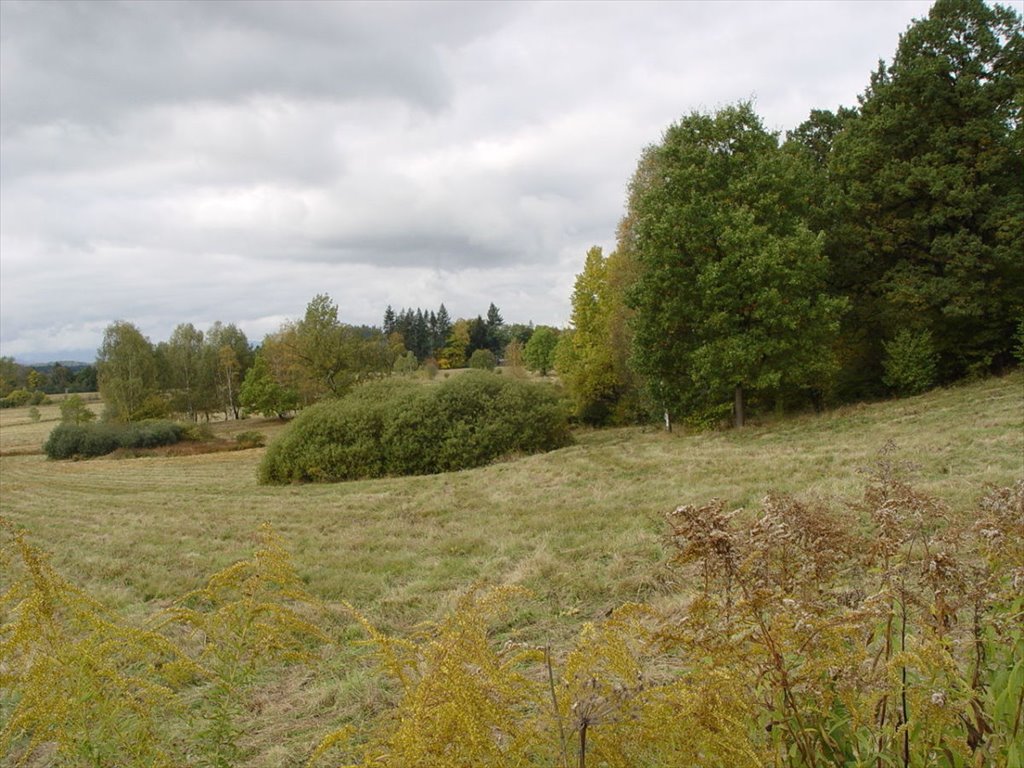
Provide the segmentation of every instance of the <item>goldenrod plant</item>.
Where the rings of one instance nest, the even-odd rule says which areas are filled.
[[[396,640],[379,631],[360,613],[349,606],[350,615],[364,628],[380,664],[399,685],[399,697],[394,709],[383,718],[363,748],[360,765],[411,768],[481,768],[485,766],[532,766],[531,755],[542,752],[546,735],[534,730],[532,718],[543,702],[543,685],[524,674],[528,665],[537,663],[543,655],[539,650],[510,644],[495,649],[488,624],[507,610],[510,601],[524,593],[517,587],[504,587],[486,591],[471,591],[439,622],[424,626],[409,640]],[[339,741],[339,734],[330,734],[315,752],[311,764]]]
[[[329,641],[329,637],[314,623],[313,616],[322,606],[305,589],[280,538],[266,523],[258,531],[259,547],[250,559],[240,561],[213,575],[204,586],[185,595],[173,605],[163,623],[165,627],[172,623],[184,626],[190,634],[187,644],[196,646],[197,661],[209,672],[210,682],[200,699],[195,740],[205,753],[204,764],[221,768],[232,768],[244,758],[239,738],[243,735],[242,721],[246,707],[246,691],[260,673],[275,664],[312,661],[314,644]]]
[[[161,635],[129,626],[57,573],[44,553],[29,543],[24,532],[5,518],[0,518],[0,721],[0,758],[4,765],[57,764],[75,766],[168,766],[176,764],[158,723],[175,713],[175,690],[197,674],[197,667]]]

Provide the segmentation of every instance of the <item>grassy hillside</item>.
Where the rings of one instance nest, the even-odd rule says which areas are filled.
[[[575,632],[580,623],[628,600],[657,600],[665,572],[664,513],[680,504],[723,498],[729,508],[755,504],[769,489],[818,496],[840,503],[858,498],[863,483],[859,473],[889,440],[895,443],[898,457],[919,463],[917,485],[966,514],[987,484],[1008,484],[1024,474],[1024,375],[1018,372],[1006,377],[937,391],[911,399],[846,407],[826,414],[763,420],[737,432],[690,434],[634,429],[580,432],[577,445],[553,453],[448,475],[276,488],[256,485],[255,474],[263,449],[185,457],[53,462],[27,452],[39,446],[55,423],[56,406],[40,408],[44,419],[33,424],[24,408],[0,412],[0,514],[29,530],[34,543],[50,552],[60,573],[130,618],[148,615],[172,598],[200,585],[209,574],[250,553],[253,532],[266,520],[284,537],[307,589],[327,601],[348,600],[385,628],[401,631],[436,616],[472,583],[524,585],[535,594],[516,617],[530,638],[559,642]],[[345,651],[325,663],[329,672],[314,684],[301,675],[268,688],[253,765],[300,764],[294,743],[308,747],[326,723],[375,709],[380,686],[366,668],[349,666]],[[221,430],[255,429],[273,435],[280,423],[252,421],[216,425]]]

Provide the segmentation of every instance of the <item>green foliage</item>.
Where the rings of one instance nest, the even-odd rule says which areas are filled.
[[[774,396],[788,390],[808,388],[828,379],[832,370],[831,346],[845,301],[827,295],[825,281],[829,264],[822,253],[822,240],[808,229],[805,218],[807,167],[797,155],[782,151],[747,103],[722,109],[714,115],[692,114],[668,129],[662,142],[648,151],[633,182],[630,200],[639,273],[629,295],[635,311],[633,364],[647,379],[652,398],[667,411],[691,417],[736,402],[736,424],[742,424],[744,398],[750,393]]]
[[[8,395],[3,399],[5,403],[5,407],[18,407],[30,404],[32,400],[32,393],[23,389],[15,389],[8,393]]]
[[[882,340],[893,338],[900,327],[921,327],[931,332],[938,358],[937,379],[940,384],[977,370],[995,370],[1010,363],[1012,333],[1024,301],[1024,193],[1020,183],[1024,170],[1021,140],[1020,65],[1024,43],[1020,10],[973,0],[937,0],[925,18],[914,23],[902,37],[891,64],[880,64],[862,98],[857,115],[846,121],[836,136],[828,165],[830,216],[828,249],[833,263],[833,285],[851,298],[853,310],[843,334],[859,340],[848,364],[881,372]]]
[[[235,442],[247,448],[263,447],[266,443],[266,438],[264,434],[260,432],[251,430],[238,433],[235,437]]]
[[[426,474],[476,467],[504,456],[550,450],[564,446],[571,441],[564,410],[553,390],[546,386],[470,372],[432,387],[401,380],[388,380],[357,388],[348,397],[304,410],[284,435],[271,445],[260,467],[260,482],[334,481],[389,475]]]
[[[394,373],[402,375],[409,375],[416,372],[419,366],[418,362],[415,355],[412,351],[407,350],[405,354],[399,357],[394,366]]]
[[[359,329],[339,322],[338,309],[327,294],[319,294],[308,303],[303,319],[283,329],[284,341],[293,365],[305,381],[306,389],[316,398],[327,396],[340,397],[355,385],[390,373],[398,352],[379,331]]]
[[[257,354],[254,363],[247,373],[240,389],[239,398],[240,403],[247,411],[267,416],[276,416],[282,419],[289,412],[298,407],[298,395],[295,390],[279,384],[271,374],[268,364],[263,354]]]
[[[41,418],[41,414],[39,410],[36,406],[31,406],[28,412],[31,421],[35,422],[39,422]]]
[[[120,447],[117,427],[110,424],[61,424],[54,428],[43,446],[44,453],[51,459],[68,459],[78,457],[92,457],[108,454]]]
[[[1024,316],[1023,314],[1017,326],[1016,337],[1017,345],[1014,350],[1014,355],[1019,364],[1024,364]]]
[[[214,432],[210,425],[206,423],[201,423],[188,422],[179,424],[181,428],[181,441],[202,442],[209,441],[214,439]]]
[[[15,362],[14,357],[0,356],[0,403],[4,402],[11,391],[18,389],[20,385],[24,383],[26,375],[26,368]]]
[[[516,377],[521,378],[525,376],[525,369],[523,355],[523,343],[517,339],[513,338],[506,346],[503,353],[504,361],[504,366]]]
[[[150,420],[166,419],[171,413],[171,405],[167,398],[160,393],[154,392],[145,397],[131,415],[131,422]],[[104,415],[107,419],[110,415],[109,410]]]
[[[51,400],[40,390],[30,391],[21,389],[16,389],[9,392],[7,396],[0,399],[0,408],[6,408],[21,407],[26,405],[37,406],[43,404],[48,404]]]
[[[528,340],[522,352],[523,359],[528,368],[544,376],[554,367],[554,353],[558,340],[559,335],[557,330],[547,326],[538,326]]]
[[[123,424],[63,423],[54,428],[43,446],[44,453],[51,459],[89,458],[108,454],[118,449],[150,448],[174,444],[182,439],[184,432],[182,425],[166,421],[154,420]]]
[[[467,351],[470,347],[470,330],[468,321],[459,318],[452,326],[444,347],[441,351],[438,360],[440,367],[445,369],[460,368],[466,364]]]
[[[107,414],[110,420],[128,422],[146,417],[143,412],[145,404],[152,409],[153,401],[148,399],[157,392],[157,364],[153,347],[135,326],[128,322],[118,321],[105,328],[103,341],[97,355],[97,364],[99,391],[107,407]]]
[[[629,310],[625,305],[625,288],[633,282],[635,264],[624,249],[604,257],[600,248],[595,246],[588,251],[583,270],[576,278],[572,299],[571,329],[561,334],[554,352],[554,365],[574,404],[576,416],[585,423],[599,425],[611,423],[622,424],[636,421],[639,416],[638,383],[628,365],[631,337],[627,322]]]
[[[937,357],[930,331],[915,332],[904,328],[898,332],[893,340],[883,343],[886,356],[883,362],[884,372],[883,381],[891,390],[901,395],[915,395],[924,392],[935,384],[937,368]]]
[[[230,414],[237,419],[240,415],[239,391],[243,380],[254,360],[254,354],[244,333],[233,324],[225,325],[219,321],[211,326],[205,335],[204,363],[211,368],[209,375],[213,378],[217,405],[224,410],[226,418]]]
[[[493,371],[497,365],[497,360],[493,352],[488,349],[476,349],[469,358],[468,366],[472,369],[488,371]]]
[[[61,422],[65,424],[85,424],[94,421],[96,417],[95,413],[90,409],[82,398],[76,393],[65,398],[60,404]]]

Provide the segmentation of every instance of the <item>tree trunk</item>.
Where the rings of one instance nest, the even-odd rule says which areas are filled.
[[[671,432],[672,430],[671,420],[669,412],[666,408],[664,411],[664,423],[666,432]]]
[[[737,384],[734,393],[734,426],[738,428],[744,426],[745,419],[744,412],[744,404],[742,384]]]

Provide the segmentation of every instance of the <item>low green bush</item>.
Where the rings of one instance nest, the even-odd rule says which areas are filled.
[[[468,366],[473,369],[492,371],[496,368],[497,362],[495,355],[489,349],[476,349],[469,359]]]
[[[53,430],[43,446],[44,453],[52,459],[89,458],[108,454],[120,448],[130,449],[155,447],[174,444],[181,440],[185,431],[182,425],[167,421],[146,421],[129,424],[113,424],[109,423],[89,424],[62,423]]]
[[[931,334],[927,330],[918,332],[904,329],[899,331],[891,341],[882,342],[887,357],[883,360],[884,373],[882,382],[899,396],[917,395],[932,387],[936,382],[938,354],[935,350]]]
[[[479,466],[505,456],[553,450],[571,443],[566,406],[550,386],[502,378],[472,371],[433,386],[395,379],[367,384],[340,400],[322,403],[304,410],[278,440],[271,444],[258,471],[261,483],[345,480],[393,475],[430,474]]]
[[[214,439],[214,434],[212,428],[208,423],[192,422],[185,422],[180,424],[182,431],[180,441],[197,442],[206,442]]]
[[[247,431],[239,433],[235,437],[236,444],[249,448],[263,447],[266,443],[266,438],[263,433],[256,431]]]
[[[5,408],[9,408],[18,407],[31,404],[39,404],[37,403],[32,403],[33,394],[23,389],[15,389],[8,393],[8,395],[0,400],[0,407]]]

